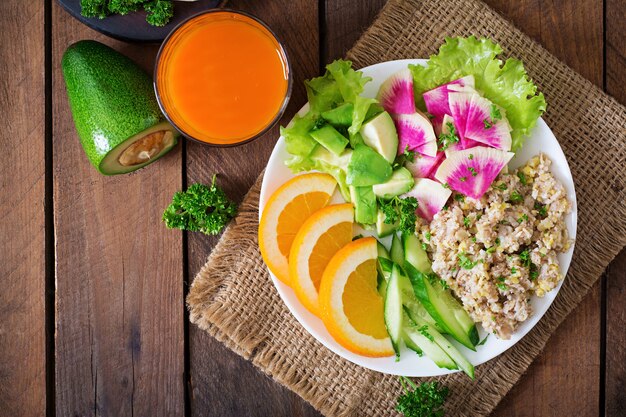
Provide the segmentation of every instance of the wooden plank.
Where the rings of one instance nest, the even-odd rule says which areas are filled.
[[[46,412],[45,279],[45,218],[44,205],[45,183],[45,159],[44,24],[44,2],[2,1],[0,5],[0,25],[3,35],[0,44],[0,105],[5,121],[0,137],[3,151],[0,155],[0,238],[0,279],[3,287],[0,293],[0,416],[40,416]]]
[[[494,416],[532,416],[597,415],[599,407],[600,333],[600,313],[601,293],[599,283],[591,289],[590,293],[557,330],[538,359],[533,363],[526,374],[494,412]],[[602,54],[603,16],[602,18],[602,0],[570,0],[558,2],[545,2],[537,0],[528,0],[513,2],[502,0],[487,0],[488,3],[554,54],[597,85],[602,86],[603,59]]]
[[[343,57],[346,53],[358,39],[364,30],[368,28],[374,20],[387,0],[372,0],[368,1],[348,0],[324,0],[325,6],[325,17],[324,36],[325,44],[322,48],[321,64],[326,64],[335,59]]]
[[[320,416],[311,406],[295,394],[272,381],[253,366],[192,324],[189,329],[190,349],[190,365],[191,415],[196,416]],[[286,45],[294,74],[293,92],[289,106],[281,122],[284,125],[307,100],[302,81],[316,75],[319,67],[318,20],[318,10],[316,1],[300,0],[289,2],[252,2],[234,0],[227,3],[230,8],[249,12],[264,20]],[[234,148],[213,148],[193,142],[187,141],[187,173],[188,183],[209,182],[214,172],[219,174],[219,181],[227,193],[237,200],[241,199],[265,166],[278,136],[278,125],[268,133],[254,142]],[[203,264],[218,239],[191,233],[188,239],[188,273],[191,281]]]
[[[53,113],[54,217],[56,254],[56,416],[184,416],[184,340],[182,246],[181,233],[165,229],[161,221],[162,212],[182,183],[180,147],[153,165],[132,174],[109,177],[102,176],[90,165],[79,144],[69,109],[60,67],[61,56],[68,45],[80,39],[93,38],[113,46],[151,70],[157,50],[155,46],[121,44],[99,35],[77,22],[53,2]]]
[[[623,250],[608,268],[606,280],[606,320],[605,389],[605,416],[610,417],[622,416],[626,407],[626,364],[624,360],[626,356],[626,306],[623,302],[626,298],[626,250]],[[606,91],[623,104],[626,104],[626,51],[624,24],[626,17],[626,3],[618,0],[607,0],[605,4],[606,57],[605,80]]]

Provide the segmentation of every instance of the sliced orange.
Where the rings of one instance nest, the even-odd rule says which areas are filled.
[[[383,312],[384,302],[377,289],[377,275],[376,271],[377,245],[376,239],[369,237],[353,241],[341,249],[330,261],[324,272],[319,291],[319,300],[321,311],[321,316],[329,332],[337,342],[352,352],[365,356],[378,357],[394,355],[394,351],[385,325]]]
[[[264,208],[260,221],[258,234],[260,251],[265,262],[272,273],[280,280],[289,285],[289,277],[288,258],[292,243],[299,228],[313,213],[327,205],[336,187],[336,181],[331,175],[319,173],[311,173],[295,177],[284,184],[273,193]]]
[[[353,228],[354,210],[352,204],[340,204],[324,207],[310,216],[300,228],[293,242],[289,257],[289,272],[291,285],[302,304],[310,311],[319,316],[318,290],[325,268],[332,257],[343,247],[351,241]]]

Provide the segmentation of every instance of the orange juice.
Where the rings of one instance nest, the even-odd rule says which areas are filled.
[[[238,12],[220,10],[209,12],[193,17],[172,32],[161,48],[157,62],[155,84],[160,104],[168,119],[187,136],[215,145],[231,145],[246,141],[262,133],[274,123],[284,110],[289,94],[289,69],[285,52],[276,38],[266,26],[254,18]]]

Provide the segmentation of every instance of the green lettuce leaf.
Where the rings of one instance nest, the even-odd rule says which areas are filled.
[[[286,164],[294,173],[315,170],[333,175],[338,184],[342,195],[347,202],[351,201],[349,190],[346,180],[347,171],[347,167],[351,157],[352,151],[348,150],[344,151],[340,156],[336,156],[321,146],[317,146],[313,152],[307,156],[300,156],[296,155],[286,161]]]
[[[521,61],[510,57],[504,64],[496,57],[503,52],[500,46],[485,38],[478,39],[472,36],[466,38],[446,38],[445,44],[440,47],[438,54],[430,57],[426,66],[414,65],[409,66],[414,78],[414,88],[418,105],[423,108],[422,93],[436,87],[467,75],[474,75],[476,87],[484,96],[506,110],[506,115],[512,129],[512,150],[515,151],[521,148],[526,137],[535,125],[537,120],[546,111],[546,103],[542,93],[537,93],[537,88],[528,77]]]

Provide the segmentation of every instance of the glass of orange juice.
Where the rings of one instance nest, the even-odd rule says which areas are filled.
[[[254,17],[242,12],[225,9],[212,9],[192,17],[182,23],[170,33],[161,46],[157,58],[155,72],[155,90],[159,104],[167,119],[187,137],[215,146],[235,146],[259,137],[274,125],[282,115],[290,97],[292,81],[290,64],[284,47],[266,24]]]

